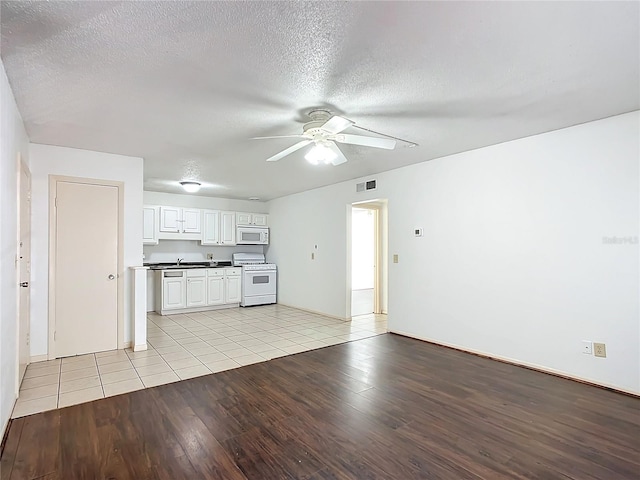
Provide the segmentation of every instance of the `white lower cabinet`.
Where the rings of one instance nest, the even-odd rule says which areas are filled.
[[[186,307],[186,277],[184,271],[172,271],[164,273],[162,280],[162,310],[172,310],[184,308]]]
[[[207,275],[205,269],[186,270],[187,281],[186,288],[186,307],[188,308],[206,306],[207,304]]]
[[[224,287],[225,283],[224,269],[207,269],[207,305],[221,305],[225,303],[225,291]]]
[[[241,268],[234,268],[232,269],[226,269],[225,276],[225,303],[239,303],[241,299]]]
[[[160,287],[156,291],[156,312],[161,314],[178,313],[183,310],[188,311],[213,309],[228,306],[236,306],[240,303],[241,291],[241,268],[197,268],[199,269],[171,270],[156,270],[156,279]]]

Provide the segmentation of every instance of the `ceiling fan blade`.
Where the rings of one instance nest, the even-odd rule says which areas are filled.
[[[344,130],[355,123],[345,118],[335,115],[320,127],[323,130],[331,134],[336,134]]]
[[[252,137],[251,139],[265,139],[286,138],[309,138],[309,136],[302,134],[296,134],[292,135],[288,135],[274,136]]]
[[[286,156],[302,148],[312,142],[312,140],[304,140],[297,143],[290,147],[271,157],[266,160],[268,162],[277,161]]]
[[[331,142],[328,148],[329,148],[334,152],[336,156],[331,162],[333,166],[336,166],[344,163],[347,162],[347,159],[339,148],[335,143]]]
[[[391,150],[395,148],[396,144],[395,140],[358,135],[346,134],[341,134],[333,136],[333,140],[342,143],[366,146]]]

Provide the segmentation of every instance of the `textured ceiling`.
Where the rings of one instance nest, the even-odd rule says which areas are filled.
[[[204,182],[203,195],[237,198],[256,196],[264,200],[443,156],[639,109],[640,15],[639,2],[306,2],[57,2],[1,1],[2,59],[31,141],[143,157],[145,189],[180,193],[177,181],[190,176]],[[408,148],[401,143],[393,152],[354,146],[340,146],[350,162],[339,166],[313,166],[304,161],[304,149],[272,164],[263,160],[294,143],[295,139],[249,140],[255,136],[301,133],[306,111],[321,105],[365,127],[416,142],[420,147]]]

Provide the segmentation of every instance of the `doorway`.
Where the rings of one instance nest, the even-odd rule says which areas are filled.
[[[375,307],[375,277],[376,263],[375,252],[376,244],[375,237],[377,218],[377,210],[353,207],[352,212],[352,285],[351,294],[352,316],[374,313]]]
[[[57,177],[51,177],[50,272],[49,282],[50,296],[50,306],[49,359],[123,348],[122,282],[122,226],[123,184],[98,180]]]
[[[18,335],[18,346],[17,350],[18,364],[18,376],[17,387],[19,388],[30,360],[30,283],[31,261],[31,173],[19,154],[17,159],[18,175],[18,243],[18,276],[19,280],[18,297]]]
[[[386,248],[386,200],[379,200],[370,202],[353,204],[351,210],[351,316],[386,313],[386,268],[384,252]]]

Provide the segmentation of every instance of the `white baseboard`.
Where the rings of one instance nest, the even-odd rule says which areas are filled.
[[[513,358],[496,355],[464,347],[457,345],[439,341],[396,330],[389,330],[389,332],[403,336],[427,342],[436,345],[442,346],[467,353],[494,360],[526,368],[544,373],[595,386],[613,390],[640,398],[640,392],[633,391],[610,384],[597,382],[593,380],[580,377],[567,372],[528,362],[521,361]]]
[[[35,355],[30,357],[30,363],[45,361],[48,359],[48,355],[47,354],[44,354],[40,355]]]
[[[340,317],[322,312],[309,309],[307,309],[296,306],[285,304],[279,302],[277,305],[281,305],[282,306],[299,310],[306,312],[320,315],[339,320],[346,322],[347,321],[351,321],[351,318]]]
[[[30,363],[45,361],[49,360],[48,355],[49,354],[43,354],[39,355],[35,355],[30,357]],[[131,341],[127,342],[123,342],[123,349],[129,348],[133,345]],[[145,345],[145,350],[146,348],[146,343]]]
[[[146,343],[142,344],[136,345],[134,345],[133,350],[135,352],[143,351],[147,350],[148,347]]]

